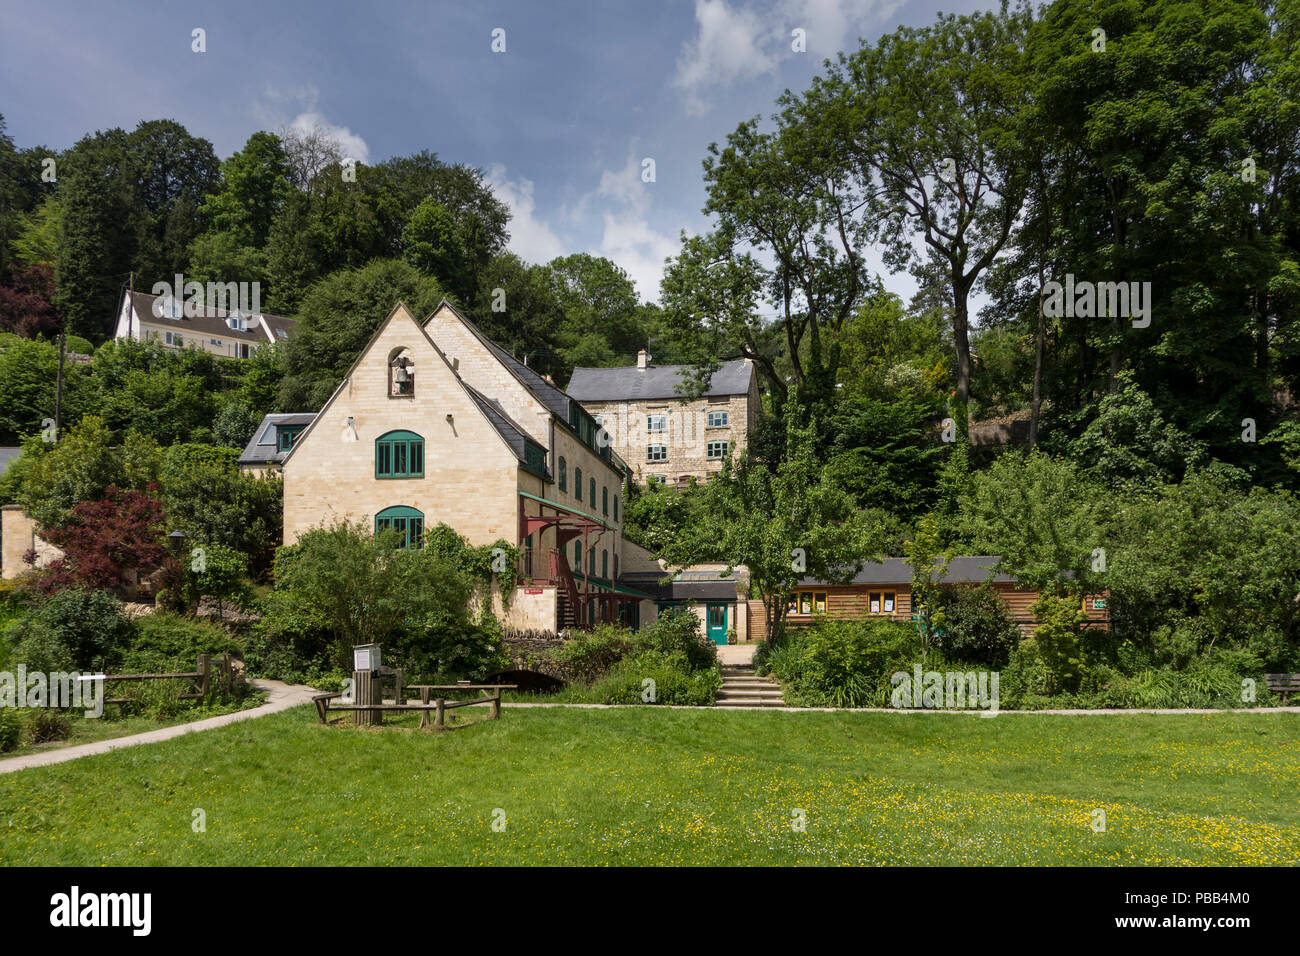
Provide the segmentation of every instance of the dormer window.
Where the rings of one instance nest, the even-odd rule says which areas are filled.
[[[408,350],[400,348],[393,351],[390,355],[388,364],[389,397],[410,397],[414,395],[414,363],[408,354]]]
[[[182,318],[182,307],[175,297],[169,295],[155,299],[153,306],[153,312],[157,318],[178,319]]]
[[[240,312],[231,312],[226,319],[226,323],[231,330],[242,331],[246,331],[246,319]]]

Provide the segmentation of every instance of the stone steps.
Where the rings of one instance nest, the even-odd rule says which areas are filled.
[[[782,691],[779,684],[769,678],[757,676],[752,667],[732,665],[722,668],[722,684],[717,696],[716,707],[785,707]]]

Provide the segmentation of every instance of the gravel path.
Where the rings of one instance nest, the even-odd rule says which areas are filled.
[[[267,700],[257,707],[192,722],[132,735],[34,753],[0,760],[0,774],[69,761],[122,748],[164,741],[190,733],[207,730],[282,711],[310,702],[312,695],[319,692],[303,685],[290,685],[279,681],[254,679],[249,681],[254,689],[267,692]]]

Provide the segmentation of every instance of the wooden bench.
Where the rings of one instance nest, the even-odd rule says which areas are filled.
[[[1266,674],[1265,678],[1267,685],[1272,692],[1281,695],[1281,701],[1283,706],[1287,705],[1291,692],[1300,692],[1300,674]]]

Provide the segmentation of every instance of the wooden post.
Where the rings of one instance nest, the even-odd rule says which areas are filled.
[[[428,687],[420,687],[420,695],[421,703],[427,706],[430,701],[430,691]],[[430,723],[427,710],[422,710],[420,718],[420,729],[429,729]]]
[[[199,689],[203,699],[206,699],[209,688],[209,682],[211,666],[211,655],[206,653],[202,653],[198,655],[197,671],[201,674],[199,679],[200,687]]]
[[[435,703],[436,709],[434,727],[435,731],[440,731],[445,729],[444,718],[445,713],[444,709],[445,703],[445,698],[436,698]]]
[[[403,681],[404,677],[403,670],[399,668],[394,670],[395,678],[395,703],[400,705],[405,703],[403,692]]]
[[[381,683],[372,671],[353,671],[354,703],[361,705],[373,705],[382,703]],[[354,712],[356,726],[374,726],[382,723],[382,712],[375,710],[358,710]]]
[[[491,701],[490,709],[491,719],[499,719],[501,708],[501,700],[502,690],[497,688],[494,696]]]

